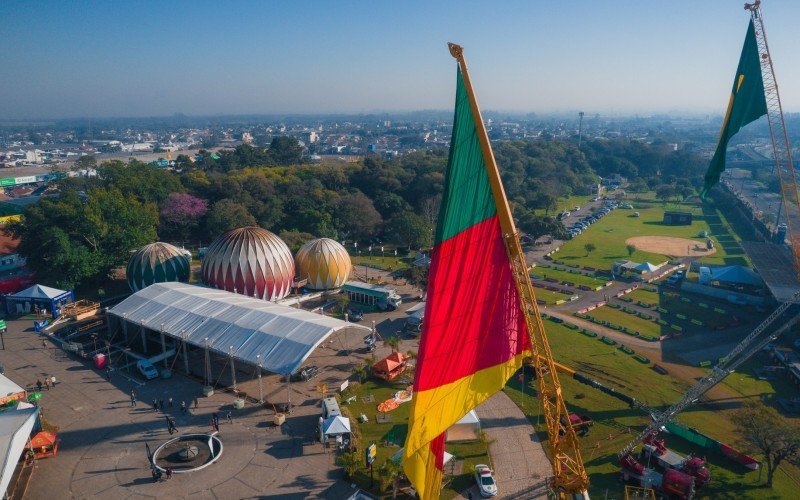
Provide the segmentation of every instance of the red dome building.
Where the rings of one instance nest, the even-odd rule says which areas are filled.
[[[201,275],[203,282],[216,288],[270,301],[278,300],[286,296],[291,289],[295,273],[294,260],[288,247],[281,239],[271,232],[259,227],[244,227],[229,231],[216,239],[209,247],[202,262]]]

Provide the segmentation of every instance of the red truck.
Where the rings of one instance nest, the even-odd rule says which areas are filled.
[[[626,482],[633,482],[637,485],[644,488],[651,488],[658,493],[667,497],[682,500],[691,500],[695,494],[694,478],[680,471],[673,469],[666,469],[663,474],[646,467],[634,458],[630,453],[620,458],[621,478]]]
[[[667,448],[663,439],[658,439],[656,434],[652,434],[644,440],[642,452],[640,459],[647,463],[652,461],[664,469],[671,469],[678,470],[694,478],[696,488],[701,488],[708,484],[711,479],[711,474],[709,470],[706,466],[705,460],[699,457],[691,456],[687,458],[672,451]]]

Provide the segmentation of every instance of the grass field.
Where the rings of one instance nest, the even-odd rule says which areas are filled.
[[[579,438],[582,455],[592,482],[590,493],[593,497],[624,498],[624,492],[618,481],[617,452],[634,437],[628,431],[641,429],[648,420],[640,411],[631,409],[624,403],[564,375],[559,375],[568,409],[591,417],[596,421],[588,436]],[[660,375],[628,356],[598,341],[547,321],[546,330],[556,360],[578,370],[602,383],[640,399],[652,406],[662,406],[676,401],[688,386],[667,375]],[[744,498],[792,498],[798,487],[793,478],[797,477],[797,470],[792,466],[784,464],[776,475],[773,490],[764,489],[758,482],[758,472],[747,472],[723,457],[710,454],[678,438],[666,436],[668,446],[677,452],[687,454],[693,451],[707,456],[712,473],[711,488],[699,491],[698,497],[735,499]],[[731,412],[702,406],[694,406],[679,416],[678,420],[722,441],[738,445],[734,424],[730,419]],[[532,396],[535,380],[522,395],[517,377],[512,377],[505,391],[525,412],[542,437],[546,435],[543,421],[539,418],[537,400]],[[746,370],[728,377],[724,385],[748,398],[775,392],[770,383],[756,380]]]
[[[547,267],[541,265],[531,270],[531,274],[534,275],[540,279],[551,278],[557,279],[561,282],[567,281],[575,284],[575,286],[583,285],[592,287],[596,287],[605,285],[606,281],[601,279],[596,278],[582,274],[578,274]]]
[[[711,205],[681,204],[680,209],[693,213],[693,224],[686,226],[670,226],[662,224],[664,208],[662,204],[645,204],[640,207],[634,203],[634,210],[618,209],[613,211],[593,225],[586,231],[564,244],[554,258],[569,263],[577,263],[602,269],[610,269],[615,261],[627,259],[639,262],[646,261],[657,263],[667,260],[668,256],[638,250],[629,256],[625,241],[633,236],[665,236],[692,239],[701,244],[706,239],[697,237],[701,231],[706,230],[714,241],[718,252],[699,260],[712,264],[745,264],[747,260],[727,222]],[[587,255],[584,245],[591,242],[597,249]],[[633,211],[639,211],[640,217],[636,218],[632,217]]]
[[[364,448],[373,441],[377,444],[377,456],[373,466],[375,470],[375,487],[370,490],[370,479],[369,470],[363,467],[357,472],[353,480],[363,489],[378,493],[377,468],[399,450],[407,433],[410,403],[404,403],[390,413],[392,421],[388,423],[377,423],[376,418],[378,404],[392,397],[394,393],[407,387],[404,383],[392,383],[368,378],[363,384],[352,384],[354,389],[346,394],[358,396],[357,402],[341,406],[351,419],[351,425],[356,426],[360,434],[360,446],[358,452],[363,458]],[[442,498],[453,498],[474,481],[471,477],[470,468],[479,463],[491,464],[486,443],[481,441],[467,443],[447,444],[446,448],[448,452],[454,455],[456,460],[463,460],[462,475],[455,476],[442,492]],[[358,416],[363,413],[368,416],[369,422],[365,424],[358,423]],[[360,399],[367,395],[372,395],[375,401],[366,404]],[[386,446],[387,441],[395,444]]]
[[[627,327],[649,336],[658,336],[668,333],[670,329],[667,325],[663,327],[653,321],[644,319],[607,307],[602,307],[591,311],[588,315],[598,319],[605,320],[618,325]],[[648,312],[648,314],[654,315],[656,313]]]
[[[548,305],[554,305],[557,301],[564,300],[568,300],[572,295],[554,292],[540,287],[535,287],[534,293],[537,299],[543,301]]]

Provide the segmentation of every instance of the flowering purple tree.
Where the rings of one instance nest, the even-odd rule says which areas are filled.
[[[208,201],[189,194],[173,192],[169,194],[161,205],[160,212],[160,222],[162,230],[162,237],[166,236],[183,240],[187,239],[197,228],[200,220],[206,213],[208,209]]]

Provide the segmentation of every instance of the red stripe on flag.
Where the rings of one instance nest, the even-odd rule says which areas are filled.
[[[506,362],[530,347],[516,286],[502,238],[498,216],[493,216],[442,242],[433,250],[428,289],[424,328],[419,353],[420,362],[416,371],[415,390],[422,391],[450,383],[483,369]]]
[[[435,464],[436,468],[443,472],[444,468],[444,462],[445,440],[445,433],[442,433],[430,442],[429,447],[430,445],[431,452],[435,458]]]

